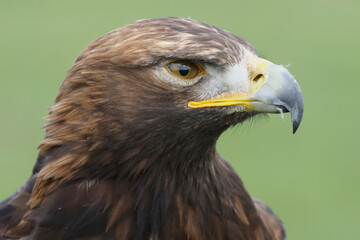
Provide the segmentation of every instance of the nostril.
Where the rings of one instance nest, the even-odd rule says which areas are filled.
[[[263,74],[259,74],[255,76],[253,80],[253,82],[258,82],[263,76]]]

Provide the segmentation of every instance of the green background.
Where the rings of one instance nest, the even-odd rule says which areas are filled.
[[[303,91],[305,106],[303,122],[295,135],[291,134],[290,116],[286,115],[283,121],[279,115],[272,115],[268,118],[259,118],[236,127],[224,133],[218,143],[219,152],[230,161],[242,178],[251,195],[263,200],[281,217],[287,229],[288,239],[360,239],[360,193],[359,114],[360,26],[360,1],[338,0],[281,1],[277,0],[257,1],[110,1],[0,1],[0,201],[17,189],[29,175],[37,154],[36,148],[45,133],[40,128],[44,124],[45,108],[51,106],[67,71],[78,54],[88,43],[115,28],[138,19],[166,16],[190,17],[228,30],[250,41],[262,56],[278,64],[290,65],[289,70],[297,79]]]

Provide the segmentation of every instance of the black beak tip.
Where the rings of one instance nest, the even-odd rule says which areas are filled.
[[[301,123],[297,121],[293,121],[292,123],[293,127],[293,134],[295,134],[300,124]]]
[[[302,121],[303,111],[303,105],[300,106],[302,107],[291,107],[287,106],[277,105],[277,107],[281,109],[283,113],[285,113],[290,112],[291,116],[293,130],[293,134],[295,134],[300,125],[301,121]]]
[[[292,119],[293,133],[294,134],[295,134],[302,120],[303,114],[303,107],[300,107],[302,108],[296,110],[295,112],[294,109],[291,109],[290,111]]]

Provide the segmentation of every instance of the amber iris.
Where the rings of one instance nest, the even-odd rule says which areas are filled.
[[[166,66],[170,72],[176,76],[181,78],[190,80],[196,77],[200,74],[202,73],[202,69],[199,68],[198,65],[190,61],[178,60],[180,61],[174,61],[167,64]]]

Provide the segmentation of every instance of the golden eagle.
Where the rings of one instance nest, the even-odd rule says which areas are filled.
[[[252,240],[285,239],[285,232],[280,221],[265,204],[250,197],[239,178],[227,161],[218,154],[215,147],[218,137],[227,129],[261,113],[291,112],[294,133],[302,120],[303,100],[299,85],[285,68],[258,57],[254,48],[245,40],[225,30],[190,19],[178,18],[160,18],[138,21],[119,28],[94,41],[83,50],[68,73],[60,89],[54,105],[49,109],[45,137],[39,147],[39,154],[31,176],[17,192],[0,204],[0,239],[34,239],[57,240],[83,239],[152,240]]]

